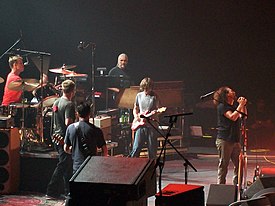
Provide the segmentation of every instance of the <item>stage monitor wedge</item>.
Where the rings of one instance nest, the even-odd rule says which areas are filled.
[[[125,205],[126,202],[133,201],[137,201],[156,194],[156,176],[154,171],[155,161],[144,158],[109,157],[92,156],[94,157],[88,157],[78,170],[73,176],[70,181],[70,197],[71,195],[70,205],[85,205],[94,204],[103,205],[108,203],[108,205]]]

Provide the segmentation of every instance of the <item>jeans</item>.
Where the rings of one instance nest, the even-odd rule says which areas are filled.
[[[60,184],[61,186],[63,182],[64,184],[64,190],[65,194],[68,194],[69,192],[69,181],[72,175],[72,162],[71,155],[70,155],[64,152],[63,145],[55,145],[56,149],[59,155],[59,161],[53,173],[50,181],[47,188],[47,195],[53,196],[57,196],[60,194],[59,190]]]
[[[139,157],[140,155],[140,153],[146,141],[147,142],[148,154],[148,155],[150,159],[154,159],[156,158],[157,150],[157,139],[155,135],[154,136],[153,128],[145,127],[140,127],[140,129],[139,127],[135,133],[135,137],[134,140],[133,147],[132,151],[130,155],[132,157]]]
[[[218,152],[219,156],[218,173],[217,183],[220,184],[226,184],[226,178],[228,171],[228,167],[230,160],[233,162],[234,168],[233,185],[237,185],[238,181],[238,176],[239,160],[239,156],[241,151],[241,147],[240,143],[236,142],[231,142],[223,140],[224,139],[217,138],[216,141],[216,145]]]

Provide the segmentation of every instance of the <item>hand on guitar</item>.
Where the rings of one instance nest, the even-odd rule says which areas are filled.
[[[156,110],[150,111],[152,112],[147,111],[143,113],[137,114],[132,123],[131,129],[134,131],[135,131],[141,126],[145,125],[146,121],[146,119],[145,118],[141,118],[141,114],[142,115],[146,117],[150,117],[154,115],[155,114],[165,112],[167,108],[166,107],[162,107]]]
[[[64,145],[64,137],[60,136],[62,135],[57,134],[53,134],[51,138],[53,143],[57,144],[58,145]]]

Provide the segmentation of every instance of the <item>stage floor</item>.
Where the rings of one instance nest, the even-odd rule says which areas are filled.
[[[182,153],[186,159],[188,159],[193,166],[197,169],[196,173],[192,168],[188,167],[188,176],[187,183],[193,185],[204,186],[205,203],[207,200],[210,184],[216,184],[218,157],[216,153],[216,148],[211,148],[199,147],[197,148],[190,148],[184,153]],[[185,180],[184,161],[177,154],[173,154],[173,158],[167,156],[167,161],[165,162],[164,167],[163,173],[161,177],[161,188],[163,188],[169,184],[173,183],[180,184],[185,184]],[[247,181],[253,182],[254,171],[257,164],[261,167],[275,167],[275,153],[270,152],[254,153],[249,152],[248,158]],[[18,194],[22,196],[27,196],[33,198],[38,197],[43,199],[43,192],[37,193],[33,191],[30,193],[21,192]],[[232,184],[232,178],[233,166],[234,165],[230,164],[228,176],[227,180],[227,184]],[[155,205],[155,196],[148,198],[148,205],[153,206]],[[55,205],[51,202],[44,201],[44,203],[38,205]],[[0,196],[0,203],[7,196]],[[62,205],[62,202],[58,201],[57,200],[56,205],[61,205]],[[157,188],[159,188],[159,180],[157,177]],[[42,179],[46,177],[41,176]]]

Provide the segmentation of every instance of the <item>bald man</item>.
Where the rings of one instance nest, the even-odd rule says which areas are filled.
[[[109,71],[109,75],[112,76],[121,76],[121,75],[126,78],[130,78],[128,74],[127,73],[128,56],[124,53],[123,53],[118,56],[118,58],[117,65]]]

